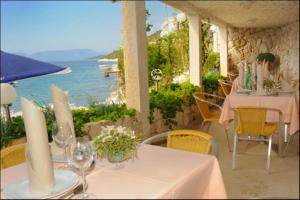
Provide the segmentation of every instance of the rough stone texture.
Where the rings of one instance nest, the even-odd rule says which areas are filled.
[[[299,75],[299,21],[280,27],[272,28],[232,28],[228,30],[228,49],[229,71],[237,71],[238,67],[238,63],[245,60],[250,63],[254,63],[257,55],[260,53],[264,53],[269,52],[275,55],[279,56],[279,64],[280,70],[284,71],[284,75],[287,80],[298,79]]]
[[[112,125],[113,122],[109,120],[101,120],[97,122],[91,122],[87,123],[83,126],[82,131],[89,136],[89,137],[94,138],[98,135],[100,131],[103,126],[107,126]]]
[[[177,112],[176,115],[175,120],[177,123],[178,124],[174,127],[172,128],[176,129],[179,129],[186,128],[188,125],[190,123],[196,119],[200,118],[198,116],[199,114],[197,109],[195,105],[190,105],[192,106],[184,106],[183,108],[183,112]],[[150,131],[151,135],[155,135],[155,134],[163,132],[169,130],[169,127],[164,123],[165,121],[162,116],[161,112],[159,110],[155,110],[154,113],[154,118],[153,122],[150,127]]]

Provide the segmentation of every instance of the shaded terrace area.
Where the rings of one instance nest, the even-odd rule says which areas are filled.
[[[161,1],[168,5],[180,10],[186,14],[189,22],[189,44],[190,82],[195,85],[202,86],[202,77],[203,73],[201,57],[202,42],[201,39],[201,23],[205,21],[217,25],[219,29],[220,57],[220,74],[226,77],[228,72],[237,72],[240,61],[246,61],[252,64],[256,63],[256,57],[259,53],[272,52],[279,57],[280,69],[287,80],[298,79],[299,73],[299,18],[298,13],[299,3],[295,1],[265,1],[230,1],[226,2],[212,1]],[[126,98],[128,106],[138,110],[143,123],[144,133],[149,137],[149,125],[147,121],[147,114],[149,110],[148,90],[146,41],[145,22],[144,14],[145,2],[122,2],[122,24],[124,51]]]
[[[189,53],[190,69],[189,74],[191,83],[198,86],[202,87],[202,72],[201,49],[202,45],[201,36],[201,23],[205,21],[219,26],[220,52],[220,73],[226,77],[228,72],[237,72],[240,61],[246,61],[252,64],[256,64],[256,56],[260,53],[273,52],[279,59],[279,65],[285,79],[289,81],[299,78],[299,1],[161,1],[183,12],[187,15],[189,23]],[[236,171],[231,170],[232,153],[228,152],[222,126],[217,123],[207,131],[216,138],[220,147],[219,160],[229,198],[274,198],[278,197],[293,198],[299,197],[299,152],[298,131],[288,152],[288,156],[284,158],[278,157],[276,148],[278,144],[274,138],[275,143],[272,148],[271,170],[269,175],[265,173],[263,166],[266,156],[267,145],[242,142],[239,147],[238,164]],[[126,94],[128,105],[140,111],[145,137],[149,137],[148,124],[146,118],[149,109],[148,92],[148,82],[145,78],[147,73],[146,34],[144,30],[146,20],[141,18],[145,9],[144,2],[122,2],[123,16],[123,32],[126,73],[125,71]],[[201,118],[188,125],[191,129],[200,130]],[[231,124],[230,133],[230,140],[232,145],[233,133],[233,124]]]

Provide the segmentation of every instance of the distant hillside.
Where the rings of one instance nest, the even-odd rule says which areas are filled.
[[[105,58],[108,59],[113,59],[118,58],[119,52],[119,50],[114,50],[114,51],[106,55],[100,55],[99,57],[99,55],[95,57],[89,58],[92,59],[96,59],[96,60]]]
[[[95,60],[102,59],[114,59],[119,57],[119,52],[121,51],[117,50],[114,50],[114,51],[106,55],[103,55],[90,58],[93,59],[97,59]],[[161,31],[159,30],[152,34],[147,37],[148,41],[152,43],[153,42],[154,42],[160,37],[160,33]]]
[[[157,31],[152,34],[148,36],[148,41],[151,42],[155,42],[159,37],[160,39],[160,35],[161,31],[159,31],[161,30]]]
[[[29,56],[30,57],[38,60],[47,62],[54,61],[73,61],[89,59],[90,58],[99,55],[99,52],[89,49],[72,49],[70,50],[62,50],[46,51],[35,53]]]

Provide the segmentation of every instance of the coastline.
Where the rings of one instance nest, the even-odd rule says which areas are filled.
[[[120,94],[121,89],[118,89],[110,93],[109,97],[104,101],[102,102],[98,102],[98,103],[115,104],[119,104],[124,103],[124,100],[122,101],[118,94],[118,93]],[[77,106],[73,103],[69,103],[70,108],[71,110],[80,109],[88,109],[88,107],[84,106]],[[15,112],[10,112],[11,117],[15,117],[23,115],[22,114],[22,110]],[[1,116],[5,116],[5,111],[3,107],[1,105]],[[49,105],[53,110],[53,104],[49,104]]]
[[[105,95],[107,95],[105,99],[98,102],[99,104],[103,103],[108,104],[118,104],[123,103],[125,102],[120,100],[124,98],[119,98],[119,94],[122,94],[121,90],[117,88],[114,89],[116,90],[112,90]],[[100,63],[95,63],[95,65],[93,63],[93,67],[95,66],[97,71],[98,71],[100,68],[102,72],[104,66],[110,66],[111,70],[117,68],[117,64],[112,64],[118,60],[116,59],[107,59],[103,58],[105,59],[99,59]],[[78,105],[73,99],[69,97],[69,105],[71,110],[78,109],[88,109],[88,104]],[[22,110],[18,105],[17,110],[15,106],[10,106],[10,113],[11,117],[21,116],[22,114]],[[79,71],[77,68],[79,66],[74,66],[70,64],[74,64],[72,63],[68,64],[69,65],[70,65],[75,69],[69,74],[74,74]],[[0,115],[5,117],[5,110],[1,105]],[[48,101],[50,103],[44,105],[50,106],[52,109],[53,107],[52,103]],[[18,99],[16,99],[16,101],[12,103],[14,104],[12,105],[18,104]],[[102,61],[110,62],[111,60],[111,63],[101,63]],[[104,80],[99,80],[99,82],[103,82],[107,79],[102,79]],[[22,96],[22,93],[19,95]],[[86,65],[85,62],[84,65]],[[20,89],[20,84],[19,87]]]
[[[118,62],[118,59],[117,58],[113,59],[102,58],[97,60],[99,62]]]

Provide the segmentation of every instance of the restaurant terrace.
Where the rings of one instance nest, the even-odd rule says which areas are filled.
[[[68,102],[67,94],[54,84],[51,88],[52,99],[57,124],[52,133],[54,141],[49,146],[46,130],[46,124],[43,113],[34,103],[23,97],[21,101],[27,140],[26,151],[23,143],[11,146],[1,150],[1,198],[56,198],[85,198],[161,198],[180,199],[197,198],[214,199],[239,198],[244,199],[299,198],[299,1],[160,1],[183,12],[188,21],[189,59],[188,81],[200,89],[192,93],[193,103],[184,107],[172,120],[176,121],[176,126],[169,126],[162,121],[163,112],[154,109],[151,124],[148,116],[151,111],[149,91],[146,22],[144,1],[115,1],[122,4],[122,29],[124,56],[125,95],[127,107],[135,109],[136,118],[125,117],[117,120],[102,120],[86,123],[82,129],[90,141],[79,139],[74,143],[76,137],[72,115]],[[203,46],[201,26],[204,23],[213,24],[217,29],[220,58],[220,74],[225,78],[219,81],[221,93],[205,93],[203,81]],[[21,176],[25,177],[24,187],[17,192],[19,185],[14,180]],[[64,152],[68,152],[66,158],[55,152]],[[82,185],[78,176],[83,176]]]

